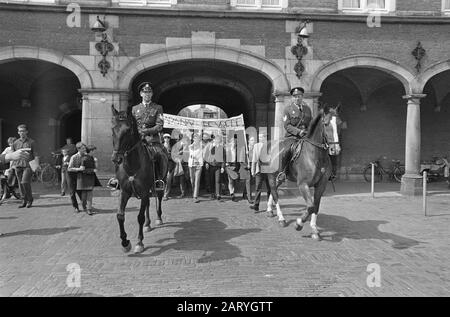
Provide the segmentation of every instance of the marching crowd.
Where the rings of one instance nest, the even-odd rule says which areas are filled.
[[[263,182],[267,180],[261,175],[266,172],[263,158],[267,153],[267,138],[265,133],[259,133],[259,143],[255,143],[255,136],[250,136],[247,142],[238,142],[236,135],[228,138],[227,142],[223,142],[223,137],[221,133],[194,132],[181,134],[174,145],[171,144],[171,135],[167,133],[163,136],[164,140],[163,144],[169,154],[169,166],[163,200],[169,200],[174,178],[178,178],[181,194],[178,198],[184,198],[186,194],[186,183],[190,183],[192,190],[192,198],[195,203],[200,203],[199,196],[200,188],[204,188],[211,198],[221,201],[226,186],[232,201],[237,202],[239,199],[236,192],[242,185],[242,198],[247,200],[253,209],[258,210]],[[256,188],[255,201],[253,201],[252,185],[255,181]]]

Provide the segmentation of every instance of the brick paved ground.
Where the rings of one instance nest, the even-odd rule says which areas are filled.
[[[110,196],[107,190],[96,191],[95,206],[100,212],[92,216],[72,213],[66,197],[57,196],[42,188],[38,189],[34,209],[17,209],[18,201],[9,201],[0,207],[0,285],[0,295],[5,296],[340,296],[450,296],[450,194],[443,184],[436,184],[429,199],[429,217],[423,217],[421,199],[404,197],[397,194],[398,184],[384,184],[377,188],[377,197],[373,200],[368,193],[369,184],[353,183],[338,183],[334,193],[329,185],[318,219],[318,225],[322,230],[323,241],[318,242],[311,239],[309,225],[301,233],[294,231],[294,221],[304,208],[304,200],[282,197],[282,205],[289,227],[280,228],[275,218],[268,218],[263,214],[253,214],[245,201],[235,203],[229,200],[222,203],[203,198],[201,203],[195,204],[189,199],[174,199],[164,203],[164,225],[145,235],[145,252],[141,255],[125,254],[121,251],[115,211],[117,198]],[[137,200],[131,199],[127,213],[126,228],[134,246],[137,233]],[[81,266],[81,288],[68,288],[66,282],[69,272],[65,270],[71,262]],[[381,270],[381,287],[368,287],[366,281],[369,274],[366,269],[370,263],[379,263]]]

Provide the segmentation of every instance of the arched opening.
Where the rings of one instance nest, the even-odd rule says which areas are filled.
[[[448,141],[450,138],[450,87],[448,84],[450,81],[450,70],[445,70],[430,78],[426,83],[423,92],[427,96],[422,99],[420,108],[421,112],[421,156],[422,160],[430,160],[434,157],[448,156],[450,152],[450,145]]]
[[[345,122],[340,137],[342,152],[338,159],[338,169],[341,179],[360,179],[364,167],[370,162],[381,157],[381,162],[385,168],[389,169],[392,159],[398,159],[404,162],[405,149],[406,117],[407,107],[402,97],[405,95],[405,88],[401,81],[390,74],[377,69],[361,67],[352,67],[332,74],[324,80],[321,86],[322,97],[320,101],[332,104],[341,104],[341,118]]]
[[[59,148],[60,144],[60,139],[58,119],[64,113],[78,108],[80,95],[78,91],[80,83],[76,75],[68,69],[53,63],[32,59],[24,59],[0,63],[0,116],[3,121],[2,146],[5,145],[6,139],[10,136],[17,136],[16,126],[24,122],[29,128],[29,136],[37,142],[37,151],[42,161],[49,161],[51,152]]]
[[[218,106],[230,117],[243,114],[246,126],[267,126],[273,118],[268,109],[274,110],[274,105],[271,95],[273,90],[271,81],[261,73],[234,63],[214,60],[191,60],[171,63],[147,70],[139,74],[132,82],[131,104],[138,104],[141,100],[136,87],[144,81],[151,81],[154,86],[154,101],[162,105],[165,113],[176,115],[185,105],[206,104]]]

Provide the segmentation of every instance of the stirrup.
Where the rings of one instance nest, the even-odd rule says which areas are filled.
[[[109,179],[106,186],[112,190],[118,190],[119,188],[119,183],[118,179],[113,177],[114,178]]]
[[[161,191],[165,189],[165,182],[162,180],[157,180],[154,182],[155,188],[156,191]]]

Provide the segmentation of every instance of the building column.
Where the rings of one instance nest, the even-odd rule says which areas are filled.
[[[304,96],[304,100],[308,105],[310,108],[311,109],[313,118],[318,115],[319,109],[319,99],[322,95],[322,93],[320,92],[305,92]]]
[[[98,166],[99,174],[111,174],[115,171],[111,162],[112,144],[111,120],[112,116],[111,105],[114,105],[117,110],[125,110],[128,106],[128,91],[109,89],[79,89],[83,97],[82,108],[82,117],[81,138],[82,142],[88,145],[95,145],[97,149],[94,154],[98,161]]]
[[[421,94],[404,95],[403,98],[407,100],[407,112],[406,131],[405,154],[405,173],[402,178],[401,189],[401,193],[405,195],[422,195],[422,176],[420,176],[421,135],[420,120],[420,99],[425,97],[427,95]]]
[[[275,95],[275,108],[274,129],[274,133],[271,137],[275,140],[280,140],[284,135],[284,128],[283,115],[285,107],[288,105],[291,99],[289,92],[277,92]]]

